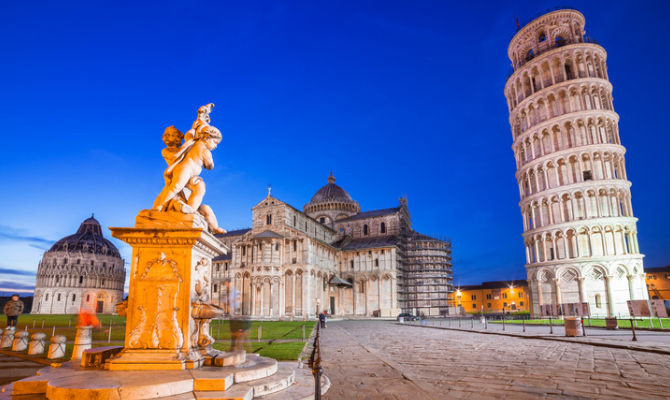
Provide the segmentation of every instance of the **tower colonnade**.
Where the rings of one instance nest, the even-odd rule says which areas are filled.
[[[567,9],[548,13],[528,23],[512,39],[508,52],[514,71],[506,83],[504,92],[507,100],[519,189],[528,282],[531,293],[531,313],[540,315],[540,306],[547,304],[588,303],[591,315],[607,316],[628,314],[627,300],[649,298],[645,288],[643,264],[637,239],[636,219],[633,214],[630,187],[626,172],[625,149],[622,145],[618,128],[619,116],[614,110],[611,84],[608,80],[605,49],[584,35],[585,18],[579,11]]]

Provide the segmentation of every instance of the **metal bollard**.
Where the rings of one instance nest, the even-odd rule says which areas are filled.
[[[660,317],[658,318],[659,322],[660,329],[664,329],[663,326],[663,322],[661,318]]]
[[[487,320],[485,316],[484,319],[484,329],[487,330]]]
[[[632,341],[637,341],[637,339],[636,335],[634,322],[632,318],[630,320],[631,324],[632,334],[633,336]]]
[[[522,331],[525,333],[526,332],[525,319],[526,318],[522,319]]]
[[[505,318],[503,314],[502,321],[502,329],[504,332],[505,328]]]
[[[459,321],[458,326],[460,329],[461,327],[461,319],[459,316],[458,323]]]
[[[474,329],[474,317],[471,317],[471,329]]]
[[[587,336],[585,328],[584,319],[584,318],[581,319],[582,331],[584,337],[586,337]]]
[[[550,316],[549,318],[550,334],[553,334],[553,328],[552,319]]]

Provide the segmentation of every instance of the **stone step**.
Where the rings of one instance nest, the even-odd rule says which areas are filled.
[[[273,359],[259,356],[255,354],[248,354],[246,362],[235,367],[224,367],[223,370],[229,371],[234,373],[234,383],[241,383],[263,378],[273,375],[278,370],[278,362]]]
[[[239,385],[234,385],[226,391],[212,391],[204,392],[198,391],[194,392],[195,396],[195,399],[200,400],[253,400],[253,389],[249,387],[243,387]]]
[[[313,400],[315,392],[315,384],[311,369],[306,367],[295,369],[295,383],[282,391],[273,393],[260,398],[263,400]],[[329,390],[331,384],[329,379],[324,375],[321,376],[321,393],[324,394]]]
[[[234,383],[234,372],[224,371],[220,368],[204,368],[189,371],[193,378],[193,391],[225,391]]]
[[[234,387],[251,388],[253,392],[253,398],[255,398],[284,390],[292,385],[295,381],[295,363],[279,363],[277,371],[273,375],[263,378],[242,383],[234,385]]]

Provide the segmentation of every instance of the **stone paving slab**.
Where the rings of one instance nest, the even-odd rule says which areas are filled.
[[[324,399],[461,399],[536,399],[540,398],[565,399],[607,399],[618,398],[655,399],[668,398],[670,393],[670,355],[552,340],[545,340],[436,329],[424,329],[387,322],[363,321],[330,322],[328,328],[323,330],[321,342],[324,372],[333,384]]]
[[[504,331],[501,323],[489,324],[484,329],[484,324],[476,323],[472,329],[469,321],[460,328],[454,323],[448,325],[442,321],[428,321],[425,325],[418,323],[404,323],[403,325],[418,327],[469,332],[484,334],[494,334],[546,340],[554,340],[634,350],[661,353],[670,355],[670,333],[654,331],[637,332],[637,341],[632,341],[632,332],[623,330],[609,331],[599,328],[587,328],[587,336],[566,337],[562,326],[553,326],[554,334],[548,334],[549,326],[526,326],[526,332],[522,331],[522,326],[506,324]]]

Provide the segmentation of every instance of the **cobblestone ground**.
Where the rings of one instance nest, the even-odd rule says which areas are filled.
[[[0,387],[1,387],[14,381],[25,378],[25,377],[34,376],[38,370],[45,367],[45,365],[2,354],[0,354]]]
[[[371,321],[341,321],[328,323],[328,328],[323,330],[321,342],[324,372],[333,383],[325,398],[329,400],[342,399],[444,399],[449,398],[486,399],[495,398],[518,399],[553,398],[626,399],[641,399],[670,398],[670,356],[645,352],[547,340],[530,339],[397,325],[393,322]]]

